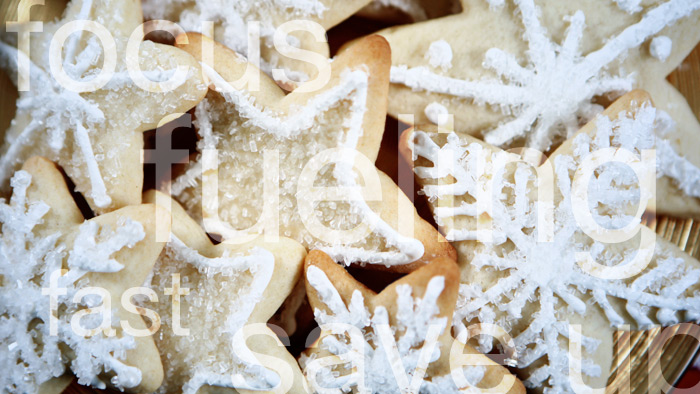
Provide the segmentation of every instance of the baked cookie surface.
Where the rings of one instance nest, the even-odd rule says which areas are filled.
[[[700,276],[700,263],[638,223],[641,215],[653,200],[656,163],[645,155],[655,151],[663,154],[654,136],[657,112],[643,92],[635,91],[621,98],[547,158],[525,151],[521,154],[501,150],[465,134],[444,130],[440,133],[435,126],[420,126],[404,135],[402,141],[405,157],[413,160],[418,181],[422,184],[438,223],[457,249],[461,273],[460,299],[453,319],[457,332],[467,331],[473,323],[495,324],[505,329],[515,342],[516,358],[526,386],[553,392],[571,392],[584,384],[601,388],[607,381],[612,359],[612,333],[619,327],[644,328],[656,324],[666,325],[698,319],[697,293]],[[482,351],[488,351],[492,343],[487,339],[480,342]],[[575,376],[569,373],[573,365],[578,368]]]
[[[6,349],[0,358],[6,371],[0,380],[4,389],[13,392],[61,392],[71,380],[60,377],[69,370],[76,375],[80,383],[103,388],[108,385],[131,392],[152,392],[159,386],[163,378],[163,370],[152,336],[137,336],[134,331],[147,329],[140,315],[133,310],[128,310],[119,302],[127,288],[140,285],[149,274],[164,244],[155,240],[155,223],[166,218],[164,209],[151,204],[129,206],[88,220],[84,219],[66,185],[62,175],[53,163],[43,158],[35,157],[28,160],[12,178],[13,194],[9,202],[0,204],[1,240],[0,244],[2,285],[0,291],[2,320],[0,326],[2,346]],[[125,323],[131,330],[125,330]]]
[[[95,211],[106,212],[128,205],[140,203],[143,180],[141,157],[143,146],[143,132],[154,127],[168,114],[187,111],[202,99],[207,90],[198,65],[190,55],[176,48],[143,40],[142,19],[140,5],[133,1],[109,1],[73,0],[68,5],[61,19],[42,24],[42,30],[31,34],[29,41],[22,41],[19,50],[15,47],[17,34],[4,33],[3,38],[15,43],[0,42],[0,65],[6,70],[20,90],[15,117],[8,130],[4,130],[0,162],[0,175],[4,192],[8,191],[9,176],[31,156],[40,155],[55,161],[63,168]],[[131,51],[137,59],[127,59],[127,46],[132,35],[139,46]],[[60,34],[67,35],[64,40],[65,56],[57,51]],[[19,68],[29,69],[29,80],[18,79]],[[24,21],[15,29],[26,29],[22,25],[37,23]],[[111,66],[102,67],[104,57]]]
[[[310,385],[315,391],[391,393],[406,392],[435,393],[482,392],[525,393],[522,383],[502,367],[450,335],[450,324],[458,290],[458,271],[455,262],[446,258],[437,259],[393,283],[377,294],[355,280],[323,252],[313,251],[306,258],[305,269],[307,292],[321,331],[319,339],[306,351],[300,360]],[[466,353],[468,362],[462,362]]]
[[[214,87],[194,112],[200,137],[197,158],[173,184],[173,194],[195,218],[203,223],[208,232],[218,234],[225,239],[242,234],[277,234],[295,239],[310,249],[319,248],[346,264],[358,262],[407,272],[435,256],[452,254],[451,246],[426,222],[419,217],[411,203],[390,178],[374,168],[384,126],[388,77],[389,48],[380,36],[368,37],[340,54],[332,63],[328,83],[307,93],[307,84],[287,95],[264,75],[253,74],[260,78],[258,89],[235,90],[227,81],[234,81],[254,68],[236,57],[230,50],[200,35],[189,35],[185,50],[202,59],[202,49],[209,45],[214,52],[213,65],[203,65]]]

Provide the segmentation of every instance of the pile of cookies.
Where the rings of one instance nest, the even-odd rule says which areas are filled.
[[[606,386],[613,368],[613,332],[700,321],[700,262],[641,224],[651,214],[700,219],[700,123],[683,97],[665,79],[700,41],[700,0],[440,0],[70,0],[65,7],[26,0],[4,4],[0,67],[15,87],[4,97],[0,173],[0,388],[11,393],[61,393],[71,384],[138,393],[348,393],[590,392]],[[325,32],[352,17],[351,25],[375,34]],[[157,180],[145,176],[155,165]],[[390,176],[376,168],[397,168]]]

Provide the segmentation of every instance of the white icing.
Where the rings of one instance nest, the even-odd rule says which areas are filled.
[[[672,179],[680,190],[688,196],[700,197],[700,169],[684,157],[680,156],[674,149],[668,141],[661,139],[657,139],[656,144],[656,148],[658,164],[660,170],[658,175],[664,175]]]
[[[3,279],[0,291],[0,347],[8,350],[0,353],[0,365],[4,372],[0,377],[0,386],[11,392],[37,392],[40,385],[52,378],[63,375],[68,364],[80,383],[102,388],[107,386],[98,376],[104,371],[113,371],[116,375],[111,382],[118,388],[133,388],[141,382],[141,371],[123,363],[126,351],[135,347],[133,336],[108,337],[102,332],[87,338],[77,334],[71,327],[70,318],[77,311],[93,304],[94,299],[86,298],[82,304],[73,303],[73,296],[84,286],[91,285],[82,278],[90,272],[106,273],[120,271],[123,266],[111,256],[122,248],[129,248],[144,238],[145,234],[141,223],[123,219],[113,230],[91,222],[85,222],[77,228],[78,233],[71,249],[60,240],[68,234],[56,233],[46,236],[35,235],[35,227],[50,215],[50,207],[42,202],[28,203],[26,193],[32,177],[24,171],[18,171],[12,178],[13,194],[10,203],[0,202],[0,223],[2,227],[0,238],[0,275]],[[56,320],[56,335],[50,335],[49,298],[43,291],[49,289],[51,273],[61,269],[65,257],[69,271],[57,282],[66,292],[57,296],[57,303],[62,308]],[[58,347],[65,343],[71,350],[74,357],[69,363]],[[91,315],[82,319],[81,324],[86,327],[99,325]],[[42,347],[38,350],[35,337],[41,338]],[[119,323],[112,317],[113,330]],[[37,318],[41,323],[35,325]]]
[[[656,156],[656,172],[658,177],[667,176],[685,194],[692,197],[700,197],[700,169],[678,153],[671,144],[664,136],[669,129],[675,128],[673,121],[668,114],[652,107],[645,106],[636,113],[637,121],[633,127],[628,126],[624,128],[624,136],[619,132],[613,133],[613,126],[607,122],[605,117],[600,117],[597,133],[597,139],[602,139],[615,137],[619,144],[626,149],[632,151],[643,149],[654,149]],[[624,119],[618,122],[624,122]]]
[[[73,246],[73,250],[69,253],[68,262],[68,266],[81,271],[100,272],[119,272],[124,266],[110,256],[125,247],[132,248],[136,243],[145,237],[145,233],[141,224],[137,222],[129,221],[121,224],[110,236],[107,242],[99,242],[98,236],[98,232],[101,231],[100,226],[94,222],[86,222],[80,226],[78,235],[75,240]]]
[[[377,6],[384,7],[388,7],[397,9],[411,17],[415,21],[421,21],[429,19],[424,9],[421,5],[419,1],[415,0],[375,0],[368,6],[377,7]]]
[[[70,1],[64,18],[43,24],[43,31],[33,33],[29,53],[25,53],[4,42],[0,42],[0,66],[7,71],[14,81],[18,78],[18,63],[29,65],[30,90],[19,92],[15,117],[7,131],[0,152],[0,187],[5,188],[12,173],[21,166],[22,162],[32,156],[44,156],[59,164],[76,184],[76,190],[91,198],[91,207],[106,208],[112,204],[110,194],[115,179],[121,177],[119,160],[125,156],[132,157],[134,147],[119,140],[119,133],[130,134],[160,120],[159,114],[174,112],[180,100],[194,100],[193,95],[179,88],[182,84],[176,58],[164,49],[149,41],[142,41],[139,46],[139,65],[144,68],[141,76],[156,83],[168,80],[167,87],[156,92],[143,89],[132,81],[124,58],[129,35],[113,25],[124,18],[123,2],[98,5],[91,1]],[[87,90],[79,93],[63,87],[51,73],[50,46],[57,30],[72,22],[76,28],[85,27],[86,21],[93,21],[112,30],[110,52],[116,53],[116,64],[110,80],[98,88],[97,75],[102,76],[106,56],[101,41],[96,35],[79,30],[68,36],[65,42],[62,68],[64,77],[82,85]],[[143,107],[124,116],[124,109],[137,102]],[[189,68],[190,76],[194,75],[194,69]],[[106,141],[116,142],[105,147]],[[189,78],[190,86],[196,84]],[[14,35],[2,38],[12,39]]]
[[[426,116],[431,122],[435,124],[439,124],[440,119],[440,115],[448,115],[449,113],[448,109],[440,103],[435,102],[431,102],[431,103],[427,105],[424,111]]]
[[[214,38],[223,44],[244,56],[248,56],[248,22],[260,22],[260,36],[263,46],[271,49],[273,45],[273,37],[280,20],[286,21],[296,19],[319,19],[327,9],[323,2],[316,0],[202,0],[198,1],[186,0],[143,0],[143,6],[144,16],[148,19],[164,19],[174,21],[180,25],[185,31],[208,33],[202,31],[202,22],[213,22],[215,26],[214,31]],[[263,71],[270,75],[272,69],[279,67],[279,54],[275,53],[268,55],[262,59],[260,65]],[[285,70],[287,75],[297,81],[305,81],[309,77],[305,74],[296,70]],[[290,43],[298,47],[299,43]]]
[[[171,239],[156,267],[152,285],[158,288],[165,288],[171,286],[171,273],[180,273],[184,283],[189,283],[189,293],[183,297],[188,306],[181,310],[183,322],[188,322],[189,335],[181,337],[167,333],[157,339],[163,357],[166,376],[165,382],[158,392],[170,392],[182,390],[183,394],[194,394],[204,385],[209,384],[224,387],[259,390],[268,387],[268,383],[276,377],[276,373],[258,364],[253,364],[242,360],[230,351],[233,336],[247,324],[255,307],[259,302],[273,275],[275,264],[274,256],[267,250],[257,247],[241,255],[214,257],[206,257],[184,243],[175,235],[171,233]],[[176,355],[166,353],[188,346],[193,342],[203,348],[194,350],[189,354],[180,353]],[[170,304],[166,303],[158,313],[170,320]],[[188,375],[175,377],[175,373],[182,373],[184,367]],[[238,381],[231,380],[234,374],[245,378]]]
[[[516,3],[525,31],[524,37],[528,44],[528,65],[522,66],[513,55],[497,48],[491,48],[486,53],[483,66],[498,73],[498,77],[469,81],[438,75],[426,67],[393,66],[391,70],[391,82],[422,90],[463,98],[472,99],[475,103],[491,105],[514,117],[491,130],[485,132],[485,140],[493,145],[504,146],[518,138],[527,137],[527,146],[545,152],[557,137],[566,137],[578,130],[578,118],[588,119],[592,117],[593,106],[590,100],[595,96],[614,91],[630,91],[634,85],[631,75],[610,76],[605,69],[614,61],[666,27],[700,9],[700,2],[692,0],[669,0],[645,13],[639,22],[629,26],[617,35],[612,37],[600,48],[584,56],[579,52],[585,24],[585,16],[580,10],[570,17],[570,25],[562,44],[551,42],[540,23],[537,8],[532,0],[523,0]]]
[[[618,6],[620,9],[630,14],[638,12],[642,10],[641,4],[641,0],[614,0],[614,1]]]
[[[507,161],[511,154],[504,152],[499,152],[493,155],[483,149],[481,145],[476,143],[466,146],[461,144],[457,135],[453,133],[448,134],[448,143],[441,147],[434,143],[427,134],[417,131],[415,135],[414,155],[426,158],[437,165],[433,167],[415,167],[414,171],[420,178],[437,179],[450,175],[455,178],[455,182],[450,184],[434,185],[427,185],[423,187],[424,194],[433,200],[450,195],[463,195],[467,193],[473,196],[488,196],[487,189],[483,182],[479,182],[480,178],[496,172],[495,163]],[[454,207],[436,207],[434,211],[436,221],[438,225],[443,226],[445,218],[460,215],[479,216],[485,213],[492,215],[490,207],[480,203],[478,198],[474,203],[464,201]],[[470,240],[480,239],[480,230],[453,229],[449,228],[445,233],[446,238],[451,241]],[[500,240],[499,245],[505,239],[498,233],[495,238]]]
[[[676,182],[686,182],[681,177],[685,163],[655,134],[657,116],[655,108],[643,106],[631,117],[624,115],[613,121],[601,115],[596,122],[596,134],[590,138],[587,134],[579,135],[573,142],[571,155],[559,155],[554,159],[555,187],[562,196],[553,205],[553,240],[548,242],[539,240],[538,205],[534,172],[530,166],[522,162],[515,162],[508,177],[504,176],[503,165],[510,154],[503,152],[491,153],[477,143],[465,143],[454,133],[449,134],[444,145],[438,146],[428,133],[415,131],[415,154],[432,162],[432,167],[416,166],[415,173],[430,182],[422,189],[432,202],[436,219],[452,240],[480,240],[478,244],[461,245],[474,251],[466,275],[475,281],[460,285],[460,296],[454,318],[455,329],[461,333],[469,322],[493,323],[508,329],[513,326],[523,327],[522,318],[527,320],[527,328],[514,334],[518,368],[526,368],[537,362],[545,363],[532,371],[525,383],[529,387],[545,386],[545,393],[572,392],[568,375],[569,352],[558,342],[569,335],[568,321],[560,315],[562,301],[570,313],[584,315],[589,308],[600,308],[613,327],[627,322],[612,306],[608,298],[613,297],[624,301],[628,313],[640,328],[655,323],[649,315],[652,308],[660,308],[655,318],[662,324],[678,323],[680,312],[692,320],[700,315],[700,300],[697,286],[700,270],[691,267],[659,245],[648,267],[639,274],[623,280],[613,280],[591,275],[581,269],[576,259],[577,252],[590,253],[593,260],[620,267],[636,257],[635,245],[614,245],[616,249],[587,237],[575,219],[571,198],[571,175],[589,154],[608,147],[623,148],[637,156],[644,150],[656,148],[658,174],[674,177]],[[648,196],[648,191],[639,190],[637,176],[626,167],[603,166],[589,187],[589,206],[596,222],[605,228],[621,228],[633,220],[629,208]],[[489,243],[475,233],[476,217],[493,224],[494,241]],[[589,376],[600,376],[600,367],[584,354],[583,373]],[[598,342],[584,333],[583,346],[589,354],[596,350]],[[696,188],[700,183],[700,173],[696,168],[687,174]],[[455,179],[454,184],[437,184],[437,180],[449,175]],[[480,341],[482,351],[490,350],[491,340]],[[483,209],[478,205],[485,197],[492,203]],[[443,202],[456,208],[442,207]],[[651,165],[642,161],[641,166]]]
[[[255,103],[255,99],[246,92],[234,88],[219,75],[215,70],[205,63],[201,63],[203,69],[214,86],[220,91],[227,101],[235,105],[242,117],[249,119],[250,123],[271,133],[278,139],[292,138],[313,126],[314,121],[318,113],[327,111],[335,105],[340,98],[351,96],[354,92],[357,96],[353,101],[364,104],[366,100],[366,90],[357,88],[367,85],[367,74],[362,70],[350,71],[343,76],[343,83],[316,96],[302,107],[295,108],[292,114],[281,118],[280,114],[263,108]],[[353,119],[354,127],[348,138],[348,145],[352,146],[356,145],[356,139],[362,134],[361,125],[363,113],[359,113],[359,119]]]
[[[261,108],[247,92],[236,90],[208,65],[202,64],[203,69],[216,89],[235,109],[248,127],[252,126],[258,128],[264,133],[264,137],[253,141],[256,145],[268,138],[280,145],[275,148],[285,152],[295,148],[288,141],[299,139],[312,128],[322,114],[345,100],[351,101],[350,116],[344,119],[342,126],[347,129],[344,140],[336,142],[334,147],[356,148],[363,131],[363,119],[366,109],[368,76],[364,70],[349,70],[342,75],[341,83],[315,96],[303,106],[292,109],[285,115]],[[363,261],[376,264],[393,265],[410,263],[422,256],[424,249],[419,241],[401,235],[369,208],[361,194],[350,163],[338,163],[334,169],[335,181],[346,188],[353,216],[362,218],[373,226],[372,234],[383,238],[384,245],[395,250],[382,251],[350,245],[336,244],[330,245],[315,239],[306,229],[289,231],[283,235],[294,237],[310,248],[319,248],[335,259],[348,263]],[[230,130],[212,130],[206,100],[197,107],[198,129],[203,138],[198,146],[200,150],[217,148],[221,150],[221,140]],[[183,175],[175,180],[172,187],[173,194],[182,198],[187,189],[197,185],[202,173],[199,158]],[[296,200],[292,200],[287,209],[280,209],[281,222],[290,228],[297,227],[298,216]],[[281,196],[287,195],[296,199],[296,183],[291,182],[291,190],[280,190]],[[296,168],[284,178],[298,177],[302,168]],[[332,213],[341,220],[345,213]],[[307,161],[313,153],[304,153]],[[257,148],[249,151],[257,152]]]
[[[444,40],[439,40],[431,43],[425,57],[428,61],[431,67],[435,68],[439,68],[445,71],[449,70],[452,66],[452,62],[453,54],[452,49],[449,43]]]
[[[89,172],[89,178],[92,186],[91,195],[98,207],[105,207],[111,204],[111,199],[106,193],[106,188],[95,157],[88,134],[82,122],[86,123],[92,128],[104,123],[104,116],[97,105],[86,100],[76,93],[63,89],[39,67],[28,59],[27,55],[13,47],[0,41],[0,55],[3,59],[2,65],[16,73],[18,58],[24,58],[29,62],[31,80],[34,87],[32,91],[22,92],[17,103],[17,110],[33,111],[33,118],[31,122],[19,136],[6,147],[6,152],[0,160],[0,180],[5,181],[17,165],[23,148],[35,141],[35,133],[45,127],[44,119],[55,120],[69,124],[58,124],[47,129],[51,148],[55,151],[62,150],[68,129],[72,128]],[[41,89],[36,88],[41,85]]]
[[[672,50],[672,41],[669,37],[665,36],[657,36],[652,39],[650,45],[650,55],[664,63],[670,55]]]
[[[111,198],[107,195],[105,185],[95,156],[93,151],[91,142],[88,135],[88,131],[81,124],[77,124],[74,135],[77,143],[83,155],[88,170],[89,178],[92,184],[91,196],[98,207],[105,207],[111,204]]]
[[[505,3],[505,0],[486,0],[491,8],[496,9],[502,8]]]
[[[370,313],[363,296],[357,289],[353,292],[350,303],[346,305],[335,287],[322,270],[315,266],[307,268],[307,282],[317,291],[320,301],[327,307],[328,312],[318,309],[314,311],[315,319],[327,335],[322,338],[319,346],[334,355],[349,368],[360,365],[364,366],[364,392],[381,393],[401,393],[394,369],[402,365],[410,383],[414,372],[425,373],[421,368],[416,369],[421,357],[428,357],[429,365],[439,359],[442,352],[450,350],[441,348],[436,344],[432,354],[422,354],[424,346],[428,346],[430,335],[443,335],[447,320],[438,316],[440,312],[437,302],[444,288],[444,276],[435,276],[429,282],[422,298],[413,298],[411,285],[406,284],[397,286],[397,313],[388,333],[392,333],[397,347],[393,350],[380,337],[378,332],[389,327],[389,317],[385,307],[380,306]],[[343,392],[360,389],[357,376],[344,374],[332,367],[320,367],[316,377],[308,379],[313,389],[320,392],[322,388],[342,387]],[[420,386],[420,393],[462,393],[449,374],[442,376],[424,376]],[[362,337],[348,337],[341,325],[353,326],[362,333]],[[477,384],[483,376],[476,371],[466,371],[470,384]],[[305,371],[316,358],[302,356],[300,363]],[[352,343],[351,340],[363,340],[362,344]],[[357,352],[358,347],[365,351]]]

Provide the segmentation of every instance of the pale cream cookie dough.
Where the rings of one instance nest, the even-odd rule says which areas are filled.
[[[203,63],[202,67],[211,83],[211,91],[195,111],[195,125],[201,138],[198,144],[199,155],[173,183],[173,194],[193,217],[202,223],[208,232],[235,238],[241,232],[248,234],[274,233],[278,224],[279,235],[295,239],[309,249],[322,249],[342,263],[365,263],[372,267],[407,272],[438,256],[453,256],[452,248],[431,225],[419,217],[413,205],[388,176],[375,169],[374,165],[384,129],[390,53],[385,40],[378,36],[368,37],[346,50],[332,61],[330,81],[314,92],[303,92],[305,84],[287,96],[270,78],[260,74],[260,90],[234,89],[227,81],[237,80],[249,66],[232,51],[198,34],[187,34],[189,44],[180,46],[201,60],[202,45],[214,45],[214,64]],[[351,165],[364,171],[358,174]]]
[[[133,331],[126,331],[124,324],[135,330],[149,330],[144,321],[134,310],[126,310],[121,300],[127,289],[140,286],[149,274],[164,245],[155,238],[156,222],[160,221],[167,223],[166,210],[151,204],[130,206],[86,220],[75,203],[60,171],[52,162],[40,157],[32,157],[12,177],[13,194],[9,201],[0,201],[0,275],[3,279],[0,288],[0,313],[3,317],[0,323],[2,353],[0,359],[4,372],[0,378],[0,385],[11,392],[60,393],[71,380],[64,373],[75,374],[80,384],[101,388],[109,386],[130,392],[152,392],[160,386],[164,372],[152,336],[132,336]]]
[[[300,393],[307,392],[305,380],[295,360],[266,323],[291,292],[300,277],[306,251],[299,243],[286,238],[280,238],[276,241],[266,241],[261,237],[250,242],[213,244],[204,231],[183,209],[179,204],[160,192],[148,191],[143,200],[170,208],[172,223],[172,233],[154,268],[154,273],[148,285],[169,302],[159,302],[155,310],[161,316],[162,324],[156,340],[165,372],[164,382],[157,392],[194,394],[206,392],[227,393],[269,392],[280,393],[287,392]]]
[[[639,88],[649,92],[658,108],[668,113],[672,124],[663,136],[679,154],[696,167],[700,167],[700,124],[682,95],[664,78],[680,64],[700,40],[700,4],[691,0],[660,0],[645,2],[598,0],[573,1],[539,0],[464,0],[461,14],[411,25],[392,28],[379,32],[389,41],[393,51],[389,111],[391,115],[414,114],[416,124],[439,121],[437,109],[454,116],[454,130],[477,136],[489,143],[503,148],[525,146],[547,152],[573,134],[581,126],[602,110],[602,106],[624,92]],[[683,208],[669,202],[666,213],[675,214]],[[435,44],[443,49],[436,52]]]
[[[434,100],[446,106],[455,117],[454,129],[485,138],[487,142],[500,146],[525,143],[530,147],[542,150],[572,134],[599,110],[591,98],[639,88],[649,91],[659,108],[669,113],[685,134],[696,132],[700,127],[684,100],[664,79],[700,41],[700,11],[697,2],[686,0],[660,0],[647,2],[635,8],[622,7],[610,0],[590,0],[571,2],[540,0],[506,1],[464,0],[461,14],[411,25],[392,28],[380,32],[392,45],[392,87],[389,111],[394,116],[400,113],[415,113],[417,124],[425,122],[424,108]],[[449,69],[433,66],[426,56],[434,43],[445,40],[454,56]]]
[[[441,133],[435,125],[419,126],[401,136],[402,155],[413,164],[416,176],[430,202],[436,221],[457,250],[461,273],[460,298],[454,316],[454,330],[464,333],[472,323],[497,324],[514,339],[518,372],[527,387],[540,391],[563,393],[603,387],[608,380],[613,356],[613,332],[619,328],[644,329],[656,324],[668,325],[700,319],[700,263],[644,226],[637,227],[639,210],[653,203],[653,186],[659,162],[679,159],[667,150],[668,142],[654,135],[659,113],[645,92],[633,91],[618,100],[561,146],[541,165],[541,156],[526,152],[522,155],[501,150],[464,133],[443,129]],[[606,153],[628,165],[611,162],[600,166],[593,160]],[[492,348],[489,337],[478,341],[482,352]],[[631,225],[629,233],[620,234],[606,229],[623,229]],[[645,155],[656,151],[656,162]],[[583,172],[587,167],[595,173]]]
[[[459,286],[459,271],[455,262],[447,258],[437,259],[393,283],[377,294],[360,283],[328,256],[320,251],[311,251],[306,259],[305,270],[307,293],[321,330],[319,338],[305,351],[300,360],[310,385],[317,392],[367,392],[383,394],[404,392],[423,393],[526,393],[522,383],[504,368],[469,346],[452,338],[450,326]],[[470,355],[468,364],[460,364],[459,360],[465,353]]]
[[[6,70],[16,85],[18,64],[29,64],[29,90],[20,92],[15,117],[8,130],[2,130],[3,143],[0,149],[0,179],[2,190],[7,195],[10,177],[30,156],[41,155],[55,161],[65,170],[95,212],[106,212],[141,202],[143,175],[141,158],[143,143],[142,132],[154,128],[167,114],[187,111],[203,98],[207,90],[197,63],[190,55],[174,47],[144,41],[139,44],[137,61],[145,79],[138,86],[126,66],[126,47],[130,36],[141,31],[142,16],[138,1],[74,0],[69,3],[60,20],[44,23],[42,32],[30,33],[29,47],[16,48],[17,33],[6,32],[0,44],[0,67]],[[52,73],[50,63],[62,59],[64,78],[83,84],[93,81],[104,66],[105,45],[116,53],[114,74],[108,81],[78,90],[57,79],[60,73]],[[61,54],[51,52],[50,44],[57,32],[71,24],[78,27],[95,23],[102,27],[106,42],[91,32],[83,31],[70,35],[65,41],[65,51]],[[171,90],[167,88],[169,80],[173,81]]]

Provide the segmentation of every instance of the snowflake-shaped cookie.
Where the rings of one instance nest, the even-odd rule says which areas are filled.
[[[438,255],[451,255],[451,248],[430,225],[418,216],[412,204],[389,177],[375,169],[374,165],[384,128],[388,74],[389,49],[382,37],[374,36],[360,41],[333,60],[330,81],[313,93],[295,91],[288,95],[262,74],[259,91],[236,90],[225,81],[235,79],[248,65],[223,46],[207,41],[215,46],[214,66],[202,65],[212,83],[212,90],[195,111],[197,128],[201,138],[198,146],[200,154],[184,175],[174,180],[172,192],[192,216],[202,221],[207,232],[219,234],[225,239],[236,239],[239,233],[277,235],[293,238],[309,249],[320,248],[344,263],[361,262],[389,266],[397,270],[411,271],[413,262],[424,262]],[[203,36],[191,33],[184,49],[199,57]]]
[[[172,301],[158,303],[156,309],[162,324],[156,339],[165,372],[164,383],[157,392],[194,394],[204,386],[213,386],[216,392],[254,392],[262,390],[268,392],[306,392],[306,383],[296,362],[266,323],[291,292],[300,277],[305,251],[301,245],[289,239],[282,238],[277,242],[264,242],[262,238],[235,246],[225,244],[213,245],[199,225],[187,215],[181,206],[162,193],[149,191],[143,200],[171,207],[172,217],[172,234],[157,262],[150,284],[161,296]]]
[[[455,300],[457,296],[458,270],[454,262],[446,258],[437,259],[395,282],[377,294],[363,286],[322,252],[312,250],[306,258],[306,283],[309,300],[321,329],[320,337],[312,347],[306,350],[300,361],[311,386],[317,392],[399,393],[404,392],[436,393],[481,392],[480,387],[489,388],[495,392],[524,393],[524,387],[508,371],[464,344],[453,340],[449,329]],[[455,354],[462,355],[465,350],[472,356],[470,364],[453,367]]]
[[[153,205],[130,206],[86,221],[76,206],[59,170],[46,159],[35,157],[27,161],[11,180],[13,192],[10,202],[0,202],[0,275],[3,279],[0,289],[0,347],[0,363],[4,371],[0,380],[3,390],[20,393],[59,390],[69,381],[57,379],[69,369],[77,376],[79,383],[102,388],[109,384],[123,390],[144,392],[154,390],[161,384],[162,374],[158,353],[151,338],[135,338],[123,331],[120,325],[127,323],[136,330],[146,326],[139,315],[128,313],[119,306],[122,294],[128,287],[140,285],[150,271],[163,245],[154,241],[155,217],[165,213]],[[105,313],[111,320],[105,321],[102,312],[111,305],[116,308]],[[110,296],[108,305],[104,295]]]
[[[666,325],[700,318],[700,263],[662,239],[656,239],[650,228],[635,226],[652,196],[658,166],[665,161],[675,161],[673,168],[683,168],[683,160],[665,150],[666,141],[656,137],[657,111],[643,93],[635,91],[621,98],[554,152],[544,164],[534,169],[540,158],[506,152],[463,134],[453,132],[437,133],[430,126],[407,133],[402,142],[405,152],[412,151],[416,174],[430,200],[435,217],[457,249],[462,269],[462,283],[454,321],[457,332],[468,331],[468,325],[474,322],[497,324],[509,332],[515,343],[516,357],[527,387],[545,387],[545,392],[557,393],[583,389],[584,382],[598,388],[607,382],[612,358],[612,333],[616,327],[644,328],[659,323]],[[480,343],[484,352],[490,348],[489,340],[482,337]],[[579,358],[568,346],[583,350]],[[578,377],[568,372],[580,367]],[[623,236],[613,230],[629,229]],[[582,214],[590,211],[589,221]]]
[[[28,52],[0,40],[0,66],[10,73],[16,84],[18,64],[29,64],[29,90],[20,92],[15,117],[10,127],[4,134],[4,143],[0,150],[0,179],[5,190],[10,176],[29,157],[36,155],[48,156],[62,166],[95,211],[102,212],[140,203],[143,173],[140,157],[143,146],[143,131],[154,128],[166,114],[187,111],[201,100],[207,91],[198,64],[187,54],[173,47],[144,41],[140,45],[137,60],[147,81],[140,81],[141,86],[148,85],[149,91],[137,85],[126,68],[126,53],[127,43],[132,33],[141,29],[142,17],[137,1],[72,0],[60,20],[43,24],[43,31],[31,33]],[[116,58],[115,74],[102,86],[82,87],[78,90],[70,89],[59,83],[51,69],[51,61],[62,60],[62,70],[65,78],[84,84],[97,81],[105,56],[103,45],[110,45],[109,39],[104,43],[92,32],[80,31],[67,37],[63,53],[52,53],[50,44],[56,33],[72,24],[81,28],[81,22],[90,29],[98,29],[93,23],[100,24],[114,41]],[[17,33],[5,33],[3,39],[17,43]],[[172,90],[165,92],[168,80],[172,81]],[[165,82],[161,87],[155,86],[155,82]]]
[[[677,136],[700,135],[700,125],[682,96],[664,79],[700,41],[700,3],[693,0],[653,1],[638,10],[639,2],[602,0],[598,1],[519,0],[509,1],[463,0],[463,14],[409,26],[379,32],[388,39],[394,52],[391,78],[393,83],[389,111],[393,115],[414,113],[418,124],[430,119],[428,104],[439,105],[455,116],[455,130],[483,136],[488,143],[502,147],[525,145],[543,151],[566,138],[600,111],[598,97],[639,88],[649,91],[661,109],[669,113],[678,123]],[[454,56],[449,70],[429,65],[417,54],[427,53],[430,45],[445,40]],[[683,153],[698,152],[700,145],[695,145]]]

